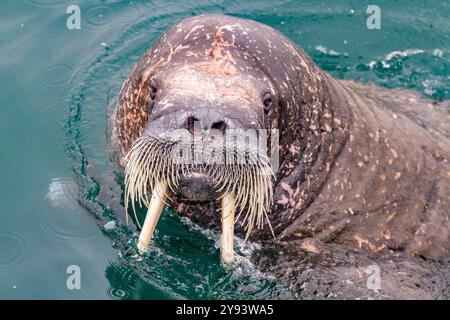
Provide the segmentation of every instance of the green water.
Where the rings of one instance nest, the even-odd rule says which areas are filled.
[[[321,67],[337,77],[377,83],[384,86],[410,88],[434,99],[450,99],[450,3],[446,1],[376,1],[381,10],[381,30],[369,30],[366,26],[368,1],[254,1],[250,2],[210,0],[206,1],[81,1],[81,30],[67,30],[66,25],[66,8],[72,1],[40,0],[7,0],[0,3],[0,235],[0,299],[22,298],[31,299],[54,298],[58,299],[87,298],[112,299],[191,298],[295,298],[286,286],[271,275],[260,271],[249,259],[254,245],[238,243],[238,263],[233,269],[225,271],[221,268],[215,243],[219,235],[201,229],[167,211],[158,226],[154,248],[144,260],[135,255],[136,234],[122,226],[121,176],[112,163],[107,148],[106,120],[108,108],[134,64],[159,34],[180,18],[207,12],[219,12],[257,20],[278,29],[305,49]],[[81,289],[68,290],[66,268],[75,264],[81,269]]]

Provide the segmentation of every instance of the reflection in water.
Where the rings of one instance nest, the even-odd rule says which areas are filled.
[[[74,181],[70,179],[56,178],[51,182],[49,186],[49,190],[46,197],[51,203],[54,207],[61,208],[66,208],[68,207],[72,208],[78,205],[77,201],[78,197],[78,185]]]
[[[57,178],[50,183],[48,192],[45,199],[50,202],[54,209],[41,210],[36,213],[36,222],[39,230],[50,240],[63,243],[68,242],[74,246],[91,246],[99,236],[96,225],[89,223],[85,223],[91,219],[86,215],[86,211],[78,204],[78,185],[71,179]]]

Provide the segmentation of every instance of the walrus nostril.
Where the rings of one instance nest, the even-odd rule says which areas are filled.
[[[223,121],[217,121],[212,124],[211,129],[212,130],[214,129],[219,131],[223,134],[225,134],[225,130],[227,129],[227,126],[225,122]]]
[[[227,124],[222,120],[213,122],[213,123],[209,122],[209,119],[205,119],[205,121],[201,121],[197,118],[193,116],[189,116],[185,121],[183,126],[184,126],[185,130],[186,128],[193,136],[195,131],[202,130],[208,130],[208,129],[212,131],[219,132],[223,135],[225,134],[225,130],[227,129]]]

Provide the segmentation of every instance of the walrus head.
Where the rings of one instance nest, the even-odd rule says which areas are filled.
[[[166,199],[177,202],[201,203],[221,200],[223,215],[226,208],[231,212],[231,223],[242,218],[248,237],[254,226],[262,227],[272,204],[272,186],[273,170],[267,150],[267,129],[272,109],[277,104],[275,88],[263,70],[256,68],[245,57],[233,56],[227,51],[222,51],[223,40],[218,31],[215,46],[205,53],[194,49],[180,56],[174,55],[162,65],[146,64],[145,56],[138,65],[130,79],[135,82],[126,84],[121,94],[122,103],[129,102],[132,107],[143,103],[148,106],[135,116],[129,109],[125,117],[130,117],[136,139],[121,139],[125,145],[125,206],[130,200],[134,211],[136,201],[149,207],[155,206],[160,210]],[[126,98],[129,93],[137,96],[133,102]],[[150,191],[153,195],[153,201],[147,199]],[[140,132],[135,132],[137,127],[141,128]],[[137,119],[142,122],[136,126]]]
[[[230,230],[231,240],[227,240],[232,252],[233,222],[242,218],[248,238],[254,226],[262,227],[269,211],[275,208],[278,214],[272,215],[277,233],[306,207],[315,194],[313,188],[319,189],[326,178],[326,171],[319,169],[312,179],[304,179],[304,174],[316,167],[322,168],[329,158],[331,144],[337,140],[333,138],[332,108],[324,83],[326,77],[300,49],[272,28],[247,20],[220,15],[205,15],[186,19],[174,25],[152,46],[137,64],[121,90],[116,116],[116,132],[125,166],[125,206],[131,201],[133,209],[136,201],[149,207],[147,218],[153,216],[150,228],[144,225],[141,236],[148,230],[147,241],[151,236],[163,204],[168,199],[175,202],[208,202],[220,200],[222,207],[222,239],[227,238],[224,230]],[[281,165],[278,171],[280,177],[286,177],[298,167],[303,199],[293,213],[282,214],[278,207],[284,205],[283,195],[288,182],[273,179],[274,171],[270,158],[278,158]],[[278,137],[281,145],[279,156],[273,152],[278,146]],[[152,202],[146,197],[152,193]],[[273,204],[273,193],[277,199]],[[269,222],[270,233],[274,234]]]
[[[146,185],[152,190],[157,183],[166,183],[174,201],[197,202],[215,201],[229,192],[234,198],[235,204],[240,210],[238,216],[242,213],[249,233],[256,222],[260,227],[271,204],[272,194],[272,170],[266,150],[265,115],[269,112],[274,99],[273,89],[265,82],[262,74],[243,72],[228,61],[208,59],[199,62],[167,67],[158,71],[146,89],[150,98],[151,112],[143,132],[135,142],[126,156],[126,197],[148,203]]]

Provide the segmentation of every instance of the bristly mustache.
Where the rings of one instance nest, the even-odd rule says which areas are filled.
[[[240,221],[246,231],[245,240],[248,238],[255,225],[260,229],[264,226],[264,218],[268,222],[270,229],[274,234],[268,218],[268,213],[273,203],[273,196],[272,179],[274,175],[269,158],[266,153],[262,153],[257,149],[230,141],[221,140],[222,147],[216,147],[214,152],[200,162],[180,161],[179,154],[181,149],[192,151],[191,155],[205,150],[205,146],[198,148],[191,145],[183,146],[181,142],[167,139],[148,136],[144,135],[136,141],[126,156],[125,181],[125,208],[127,213],[130,199],[136,221],[140,227],[136,214],[136,204],[148,206],[150,202],[148,196],[158,182],[166,182],[171,190],[175,193],[181,178],[195,172],[203,174],[211,178],[218,193],[223,194],[230,192],[235,196],[236,206],[239,210],[234,222]],[[213,161],[219,156],[224,161],[220,163]],[[238,156],[240,161],[235,161]]]

